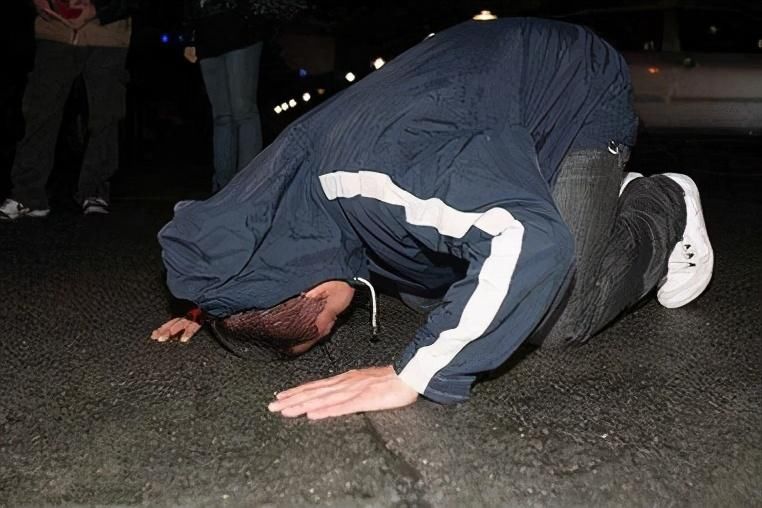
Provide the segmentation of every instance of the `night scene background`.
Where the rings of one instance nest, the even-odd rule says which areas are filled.
[[[353,2],[314,0],[295,18],[271,25],[262,57],[258,96],[265,144],[271,141],[289,122],[351,84],[345,77],[351,72],[357,81],[374,70],[373,64],[379,58],[386,62],[432,33],[488,10],[498,16],[530,15],[556,18],[588,25],[626,55],[669,53],[671,59],[683,59],[695,53],[746,55],[753,73],[727,78],[747,81],[747,88],[760,86],[759,60],[762,56],[762,7],[754,0],[726,2],[684,1],[633,2],[525,0],[508,1],[487,1]],[[114,190],[116,196],[127,191],[127,181],[145,173],[161,172],[173,188],[209,179],[211,160],[211,114],[199,67],[184,60],[182,53],[192,36],[183,20],[184,12],[182,0],[143,1],[139,13],[133,17],[133,31],[128,63],[129,72],[127,114],[121,129],[120,170]],[[20,86],[33,58],[33,10],[21,0],[13,0],[3,22],[4,51],[8,55],[5,71],[15,83],[3,92],[4,129],[0,189],[6,193],[14,143],[23,127],[20,110]],[[52,195],[68,203],[86,131],[86,102],[82,82],[73,86],[60,141],[56,169],[49,184]],[[687,134],[736,135],[745,147],[746,136],[762,126],[760,120],[734,129],[714,128],[711,117]],[[754,104],[754,115],[762,115],[759,92],[740,101],[740,108]],[[641,140],[664,130],[642,127]],[[279,105],[297,104],[283,111]],[[668,136],[682,129],[666,129]],[[671,23],[673,33],[666,32]]]

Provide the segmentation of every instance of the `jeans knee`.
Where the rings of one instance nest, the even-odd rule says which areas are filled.
[[[234,105],[232,116],[232,120],[236,123],[239,124],[246,121],[254,119],[259,118],[259,111],[257,105],[248,103],[243,103],[238,106]]]
[[[218,114],[213,116],[213,121],[214,125],[218,127],[222,127],[229,126],[233,124],[234,119],[233,115],[229,114]]]

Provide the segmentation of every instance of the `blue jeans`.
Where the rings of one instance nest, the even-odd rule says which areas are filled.
[[[225,186],[241,168],[247,165],[262,149],[262,139],[260,115],[257,103],[257,87],[259,75],[259,67],[263,43],[261,42],[248,47],[228,52],[216,57],[202,59],[200,63],[202,74],[212,109],[214,127],[213,138],[214,165],[213,188],[215,192]]]

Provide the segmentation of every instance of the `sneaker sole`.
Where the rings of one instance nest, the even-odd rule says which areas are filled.
[[[686,222],[686,232],[689,228],[688,222],[695,221],[690,229],[698,231],[698,237],[694,241],[699,240],[706,247],[705,260],[701,263],[706,267],[700,277],[691,280],[689,285],[665,292],[660,289],[657,293],[657,299],[661,305],[667,308],[679,308],[691,302],[703,293],[710,283],[713,273],[714,255],[705,224],[698,188],[693,180],[684,175],[675,173],[666,173],[662,175],[668,177],[680,185],[685,194],[686,210],[688,218]]]
[[[108,215],[110,212],[108,210],[96,209],[88,209],[83,211],[84,216],[85,215]]]
[[[36,210],[27,213],[17,214],[19,215],[11,216],[4,214],[0,215],[0,222],[10,222],[26,218],[40,219],[45,218],[50,214],[50,210],[38,211],[40,210]]]
[[[620,186],[619,196],[621,196],[625,189],[630,183],[636,179],[641,178],[645,175],[635,172],[627,172]]]
[[[20,218],[22,217],[37,218],[45,218],[49,215],[50,211],[51,210],[33,210],[20,216]]]

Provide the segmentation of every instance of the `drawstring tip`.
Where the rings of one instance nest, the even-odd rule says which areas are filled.
[[[354,277],[353,280],[362,284],[368,287],[370,291],[371,297],[371,320],[372,334],[370,340],[373,343],[378,341],[379,325],[378,327],[377,314],[378,314],[375,290],[370,282],[360,277]]]

